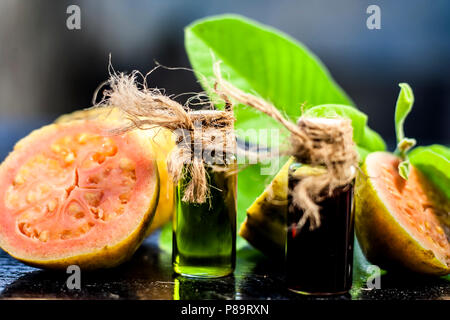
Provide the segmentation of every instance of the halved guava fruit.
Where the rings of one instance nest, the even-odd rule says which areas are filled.
[[[19,260],[38,267],[63,268],[74,263],[84,269],[111,267],[126,261],[136,250],[144,238],[153,217],[159,196],[159,177],[152,144],[146,137],[132,131],[119,135],[104,135],[111,127],[104,122],[92,121],[73,121],[65,123],[49,125],[35,131],[17,143],[14,149],[0,166],[0,247]]]
[[[449,217],[450,207],[449,200],[442,194],[417,170],[412,165],[408,180],[403,179],[398,173],[399,158],[386,152],[376,152],[368,155],[357,178],[355,192],[355,226],[357,237],[362,249],[369,261],[387,269],[400,266],[419,273],[438,275],[447,275],[450,271]]]
[[[136,132],[141,135],[146,136],[153,145],[153,150],[156,156],[160,181],[160,194],[157,208],[153,220],[146,233],[147,236],[170,221],[174,211],[174,184],[172,179],[169,175],[167,165],[167,158],[169,154],[175,146],[175,139],[173,134],[169,130],[162,127],[155,127],[148,130],[140,130]],[[60,116],[54,123],[63,123],[78,120],[87,120],[105,122],[117,126],[125,125],[129,123],[127,119],[118,108],[110,107],[100,107],[78,110],[72,113]]]

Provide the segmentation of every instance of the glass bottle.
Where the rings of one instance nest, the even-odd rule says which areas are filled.
[[[207,174],[207,180],[210,191],[210,195],[206,202],[202,204],[183,202],[184,189],[191,178],[188,173],[179,181],[176,192],[176,207],[173,222],[173,245],[172,258],[174,271],[184,276],[207,278],[212,278],[226,276],[233,273],[235,267],[236,251],[237,174],[237,162],[234,155],[228,161],[227,170],[213,170],[210,166],[205,167]],[[226,164],[215,164],[215,166],[222,166]]]
[[[345,294],[350,290],[352,283],[353,250],[354,238],[354,203],[353,196],[354,182],[343,186],[335,190],[332,195],[319,202],[321,222],[320,226],[313,230],[309,230],[309,221],[300,229],[295,225],[303,215],[303,211],[292,205],[291,196],[289,191],[288,204],[286,254],[286,281],[289,289],[298,293],[318,295]],[[322,167],[314,167],[295,162],[289,167],[288,184],[290,192],[305,176],[322,174],[327,171]]]

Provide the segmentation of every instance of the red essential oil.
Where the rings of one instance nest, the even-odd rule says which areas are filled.
[[[350,290],[352,282],[353,246],[354,242],[353,183],[337,188],[333,194],[317,204],[320,206],[321,225],[314,230],[310,230],[309,221],[301,228],[297,228],[297,223],[301,218],[303,214],[302,210],[292,205],[291,196],[289,196],[289,208],[287,220],[286,263],[286,279],[288,288],[293,291],[306,294],[320,295],[343,294]],[[312,168],[295,162],[290,168],[288,185],[290,192],[301,179],[296,172],[300,171],[304,174]]]

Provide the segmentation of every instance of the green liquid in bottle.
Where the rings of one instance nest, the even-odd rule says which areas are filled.
[[[183,201],[184,189],[190,177],[187,175],[180,181],[176,191],[176,210],[173,223],[173,245],[172,258],[174,271],[184,276],[208,278],[221,277],[233,273],[235,267],[236,245],[236,215],[237,173],[217,172],[207,169],[207,176],[210,196],[204,204],[188,203]]]

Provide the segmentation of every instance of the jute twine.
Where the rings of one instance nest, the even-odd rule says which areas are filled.
[[[352,138],[353,132],[350,120],[341,118],[330,121],[326,119],[319,120],[315,118],[301,117],[297,124],[287,120],[275,106],[260,98],[244,92],[222,78],[218,62],[214,66],[214,72],[216,79],[216,92],[222,96],[226,96],[233,101],[255,108],[281,123],[290,133],[291,149],[286,153],[295,157],[299,162],[315,166],[323,166],[327,172],[323,174],[303,177],[291,192],[293,205],[304,212],[297,226],[300,230],[308,220],[311,231],[321,225],[319,202],[332,195],[335,190],[350,183],[354,179],[358,162],[358,155]]]
[[[227,158],[235,153],[236,143],[234,133],[234,120],[232,106],[226,102],[225,111],[213,110],[193,111],[164,95],[157,89],[147,88],[146,83],[138,84],[137,79],[138,72],[129,75],[112,73],[108,82],[110,89],[104,91],[104,97],[100,104],[119,108],[126,116],[130,120],[130,124],[117,129],[116,132],[123,132],[135,129],[145,130],[160,126],[170,130],[177,136],[177,146],[169,155],[167,161],[168,171],[176,184],[185,176],[189,178],[184,190],[183,201],[193,203],[205,203],[210,193],[205,166],[210,167],[214,171],[235,170],[234,166],[228,167]],[[219,162],[206,162],[204,158],[205,151]]]

